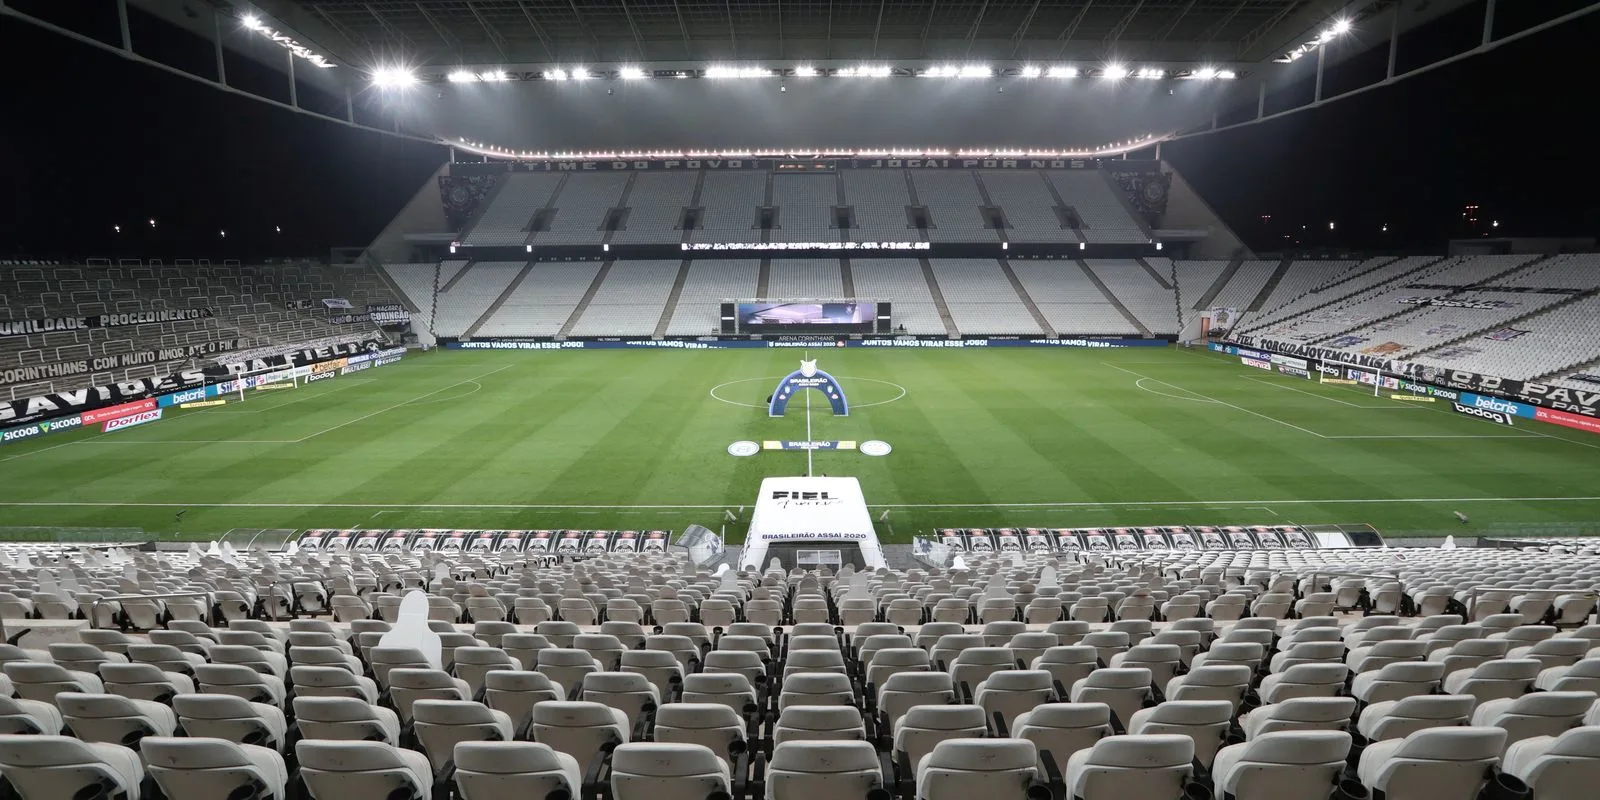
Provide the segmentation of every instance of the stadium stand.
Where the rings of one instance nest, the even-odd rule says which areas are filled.
[[[1072,230],[1065,229],[1055,209],[1055,203],[1039,171],[1026,171],[984,170],[976,173],[994,205],[1003,210],[1007,227],[1003,233],[1009,242],[1032,243],[1074,242],[1079,240]]]
[[[629,186],[631,174],[622,172],[605,172],[580,180],[567,180],[550,202],[555,209],[547,229],[533,234],[532,243],[536,246],[575,244],[592,244],[602,233],[610,209],[621,206],[621,195]]]
[[[511,287],[497,307],[489,308],[492,297],[478,303],[479,312],[486,315],[475,333],[484,337],[554,335],[560,332],[589,290],[602,266],[599,262],[534,264],[521,282]],[[500,272],[519,270],[522,264],[500,266]],[[503,291],[506,284],[497,277],[493,283],[483,287],[485,291],[492,286],[501,286]],[[482,269],[485,265],[479,264],[473,269]]]
[[[759,211],[766,203],[768,174],[753,172],[722,172],[710,171],[702,177],[702,187],[699,197],[703,213],[700,226],[691,232],[691,242],[763,242],[764,231],[757,227]]]
[[[1157,335],[1174,335],[1179,331],[1173,290],[1159,283],[1136,261],[1129,259],[1116,260],[1088,259],[1083,262],[1113,294],[1114,298],[1135,317],[1146,330]]]
[[[128,797],[311,796],[501,797],[508,790],[637,793],[642,784],[675,797],[789,798],[824,785],[832,795],[937,798],[979,791],[1011,797],[1161,797],[1457,799],[1584,796],[1600,761],[1600,625],[1595,625],[1600,549],[1588,544],[1567,551],[1413,548],[1399,561],[1387,549],[1154,551],[1093,555],[967,553],[960,568],[715,573],[670,554],[607,553],[567,564],[539,554],[442,552],[144,552],[5,543],[0,616],[9,630],[68,618],[80,608],[108,624],[44,649],[0,649],[0,779],[23,798],[85,796],[98,789]]]
[[[1139,225],[1137,220],[1129,213],[1125,198],[1120,198],[1103,173],[1097,170],[1052,170],[1042,172],[1065,204],[1076,211],[1082,222],[1080,233],[1084,240],[1092,244],[1141,244],[1151,242],[1151,237]]]
[[[438,297],[434,332],[440,336],[465,336],[491,306],[530,265],[526,262],[485,262],[470,262],[447,284],[442,285]]]
[[[464,231],[461,241],[470,246],[489,246],[524,245],[528,241],[537,213],[547,205],[563,180],[564,175],[548,173],[508,173],[502,180],[497,190],[485,204],[477,220]]]
[[[927,211],[930,226],[925,229],[927,242],[997,242],[998,238],[995,230],[986,226],[982,210],[985,204],[971,170],[938,170],[908,173],[918,201]]]
[[[855,227],[850,229],[848,241],[906,241],[914,237],[907,209],[912,205],[907,176],[900,170],[845,170],[840,173],[847,203],[851,208]]]
[[[777,210],[777,228],[773,230],[771,241],[792,242],[812,242],[839,241],[839,231],[831,222],[832,210],[838,203],[838,181],[834,174],[779,174],[772,177],[772,204]]]
[[[621,244],[633,244],[683,241],[684,232],[679,228],[683,210],[692,205],[697,191],[700,174],[689,172],[644,172],[636,175],[628,195],[628,210],[622,229],[613,233],[609,242]]]
[[[756,297],[760,266],[756,260],[698,260],[691,263],[675,308],[671,310],[672,316],[665,332],[669,335],[706,335],[719,331],[720,305],[721,300]]]
[[[157,315],[162,321],[134,324],[132,319],[101,326],[0,337],[0,391],[9,399],[168,374],[178,369],[213,362],[229,351],[276,347],[295,348],[309,342],[354,341],[372,337],[378,329],[368,322],[335,323],[337,315],[363,313],[368,305],[396,304],[396,298],[371,269],[313,264],[251,265],[178,262],[172,264],[148,263],[22,266],[0,270],[0,322],[113,315]],[[321,301],[336,298],[347,300],[351,309],[330,310]]]
[[[959,331],[976,334],[1005,334],[1038,335],[1043,334],[994,259],[929,259],[933,274],[937,279],[951,316]]]
[[[648,334],[654,331],[662,316],[668,296],[680,269],[679,261],[634,261],[613,263],[605,274],[605,278],[581,312],[581,316],[567,333],[594,336]]]
[[[893,312],[897,326],[903,326],[907,333],[933,335],[946,333],[946,328],[920,265],[914,261],[903,259],[851,259],[852,275],[857,297],[863,299],[888,300],[893,303]]]

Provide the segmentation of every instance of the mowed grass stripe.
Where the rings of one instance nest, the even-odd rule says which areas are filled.
[[[735,459],[724,452],[731,440],[801,439],[806,433],[803,401],[781,421],[707,396],[712,385],[753,378],[726,391],[728,398],[759,405],[776,377],[796,368],[800,350],[444,353],[410,357],[402,364],[290,391],[254,394],[225,413],[177,412],[171,420],[109,435],[81,431],[0,448],[0,478],[0,501],[153,504],[157,506],[8,506],[3,513],[15,525],[129,525],[202,536],[236,527],[673,527],[698,522],[716,527],[721,513],[702,510],[416,508],[418,504],[750,505],[764,476],[804,474],[804,452],[771,452]],[[883,459],[847,452],[816,453],[818,473],[859,476],[873,504],[1100,502],[1120,505],[1053,508],[930,507],[893,510],[893,538],[948,525],[1077,525],[1368,521],[1394,531],[1456,527],[1448,503],[1269,505],[1280,499],[1589,497],[1600,482],[1600,462],[1578,433],[1549,427],[1506,429],[1430,407],[1413,412],[1365,409],[1330,401],[1382,402],[1346,387],[1291,380],[1184,350],[826,350],[811,352],[834,375],[877,378],[907,387],[906,398],[834,419],[819,398],[812,404],[816,439],[885,439],[896,449]],[[1473,528],[1600,521],[1600,502],[1505,501],[1472,503]],[[1491,438],[1321,438],[1221,405],[1181,399],[1192,391],[1332,437],[1448,435]],[[892,387],[842,378],[855,403],[894,396]],[[178,523],[172,515],[184,503],[291,503],[285,508],[195,508]],[[1125,370],[1169,383],[1169,397],[1139,388]],[[1207,508],[1205,502],[1260,499],[1267,509]],[[493,370],[492,377],[440,391]],[[295,445],[241,443],[304,439]]]

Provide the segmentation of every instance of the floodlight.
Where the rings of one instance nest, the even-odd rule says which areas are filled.
[[[510,80],[510,76],[506,72],[498,70],[494,70],[478,74],[477,78],[482,81],[487,82],[505,82]]]
[[[525,252],[528,253],[532,253],[533,249],[531,244],[527,244],[529,245],[525,245]]]
[[[1193,78],[1201,80],[1211,80],[1217,77],[1218,72],[1215,68],[1205,67],[1193,72]]]
[[[476,75],[466,70],[454,70],[447,74],[447,80],[452,83],[462,83],[473,82],[478,79]]]
[[[153,218],[148,220],[150,228],[155,228],[157,225],[157,221]]]
[[[259,18],[253,14],[248,14],[241,19],[241,24],[245,27],[252,30],[258,30],[264,26]]]
[[[625,67],[620,68],[619,75],[622,80],[633,80],[644,79],[646,75],[645,71],[637,67]]]
[[[121,232],[121,228],[120,225],[113,225],[114,232],[119,233]]]
[[[1081,242],[1080,241],[1079,246],[1080,251],[1086,250],[1086,242]]]
[[[1159,251],[1163,250],[1163,243],[1159,241],[1155,243],[1155,250]]]
[[[226,238],[227,235],[226,230],[220,230],[219,234],[221,238]]]
[[[1216,74],[1216,78],[1224,80],[1233,80],[1237,78],[1237,73],[1233,70],[1219,70]]]
[[[714,66],[707,68],[705,75],[708,78],[750,78],[771,77],[772,73],[769,69],[758,67],[740,67]]]
[[[1030,66],[1021,68],[1019,75],[1024,78],[1037,78],[1043,76],[1043,70],[1039,67]]]
[[[592,76],[586,67],[581,66],[573,68],[570,74],[573,80],[582,80],[591,78]]]
[[[1051,67],[1046,74],[1049,78],[1075,78],[1079,76],[1079,70],[1075,67]]]
[[[1008,249],[1008,242],[1002,242],[1001,245],[1003,251]]]
[[[1342,35],[1350,31],[1352,27],[1352,22],[1348,19],[1340,19],[1335,22],[1332,28],[1332,32],[1336,35]]]
[[[549,70],[544,73],[544,77],[548,80],[559,81],[567,80],[569,76],[566,70],[556,69],[554,70]]]
[[[988,66],[980,65],[960,67],[958,77],[965,78],[986,78],[992,76],[992,71]]]
[[[1102,77],[1106,79],[1115,80],[1119,80],[1128,77],[1129,73],[1128,68],[1122,65],[1113,64],[1105,67],[1102,72]]]
[[[1165,77],[1166,73],[1164,69],[1154,68],[1142,68],[1136,73],[1136,77],[1140,79],[1161,79]]]
[[[374,71],[372,75],[372,83],[379,88],[403,88],[415,85],[418,81],[417,76],[409,69],[402,67],[383,67]]]
[[[798,77],[816,77],[818,73],[815,67],[809,66],[800,66],[795,69],[795,75]]]

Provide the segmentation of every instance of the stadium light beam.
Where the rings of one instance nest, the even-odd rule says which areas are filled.
[[[419,79],[415,72],[405,67],[382,67],[374,71],[371,78],[373,85],[381,89],[402,89],[416,85]]]

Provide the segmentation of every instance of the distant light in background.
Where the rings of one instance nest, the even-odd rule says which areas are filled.
[[[1117,64],[1107,65],[1102,72],[1102,77],[1111,80],[1119,80],[1128,77],[1129,71],[1127,67]]]
[[[418,77],[412,70],[402,67],[383,67],[372,72],[371,81],[374,86],[384,89],[394,89],[411,87],[418,83]]]
[[[569,76],[565,70],[557,69],[555,70],[549,70],[542,73],[547,80],[562,81],[567,80]]]
[[[1328,229],[1331,230],[1335,230],[1335,222],[1331,220],[1328,224]]]
[[[795,77],[816,77],[818,73],[815,67],[809,66],[800,66],[795,68]]]
[[[1027,78],[1037,78],[1043,76],[1043,69],[1035,66],[1026,66],[1021,69],[1019,73],[1020,77]]]
[[[157,222],[154,218],[150,218],[148,223],[151,228],[155,228],[157,226]]]
[[[274,226],[274,229],[276,233],[281,233],[282,231],[281,226]]]
[[[707,78],[727,79],[732,78],[757,78],[772,77],[774,73],[770,69],[758,67],[744,67],[714,66],[704,71]]]
[[[993,72],[990,67],[983,65],[961,67],[958,77],[965,78],[981,78],[992,77]]]
[[[574,68],[571,72],[571,76],[573,80],[585,80],[591,78],[592,76],[586,67],[579,66]]]
[[[1050,67],[1046,73],[1046,77],[1061,79],[1076,78],[1080,76],[1080,71],[1075,67],[1058,67]]]
[[[643,79],[648,76],[642,68],[625,66],[619,70],[619,77],[624,80],[636,80]]]
[[[115,233],[120,233],[121,229],[120,225],[113,225],[113,229]]]
[[[226,230],[220,230],[218,235],[222,238],[226,238],[227,234]]]
[[[1142,68],[1136,73],[1136,77],[1140,79],[1161,79],[1166,77],[1166,70],[1157,68]]]

